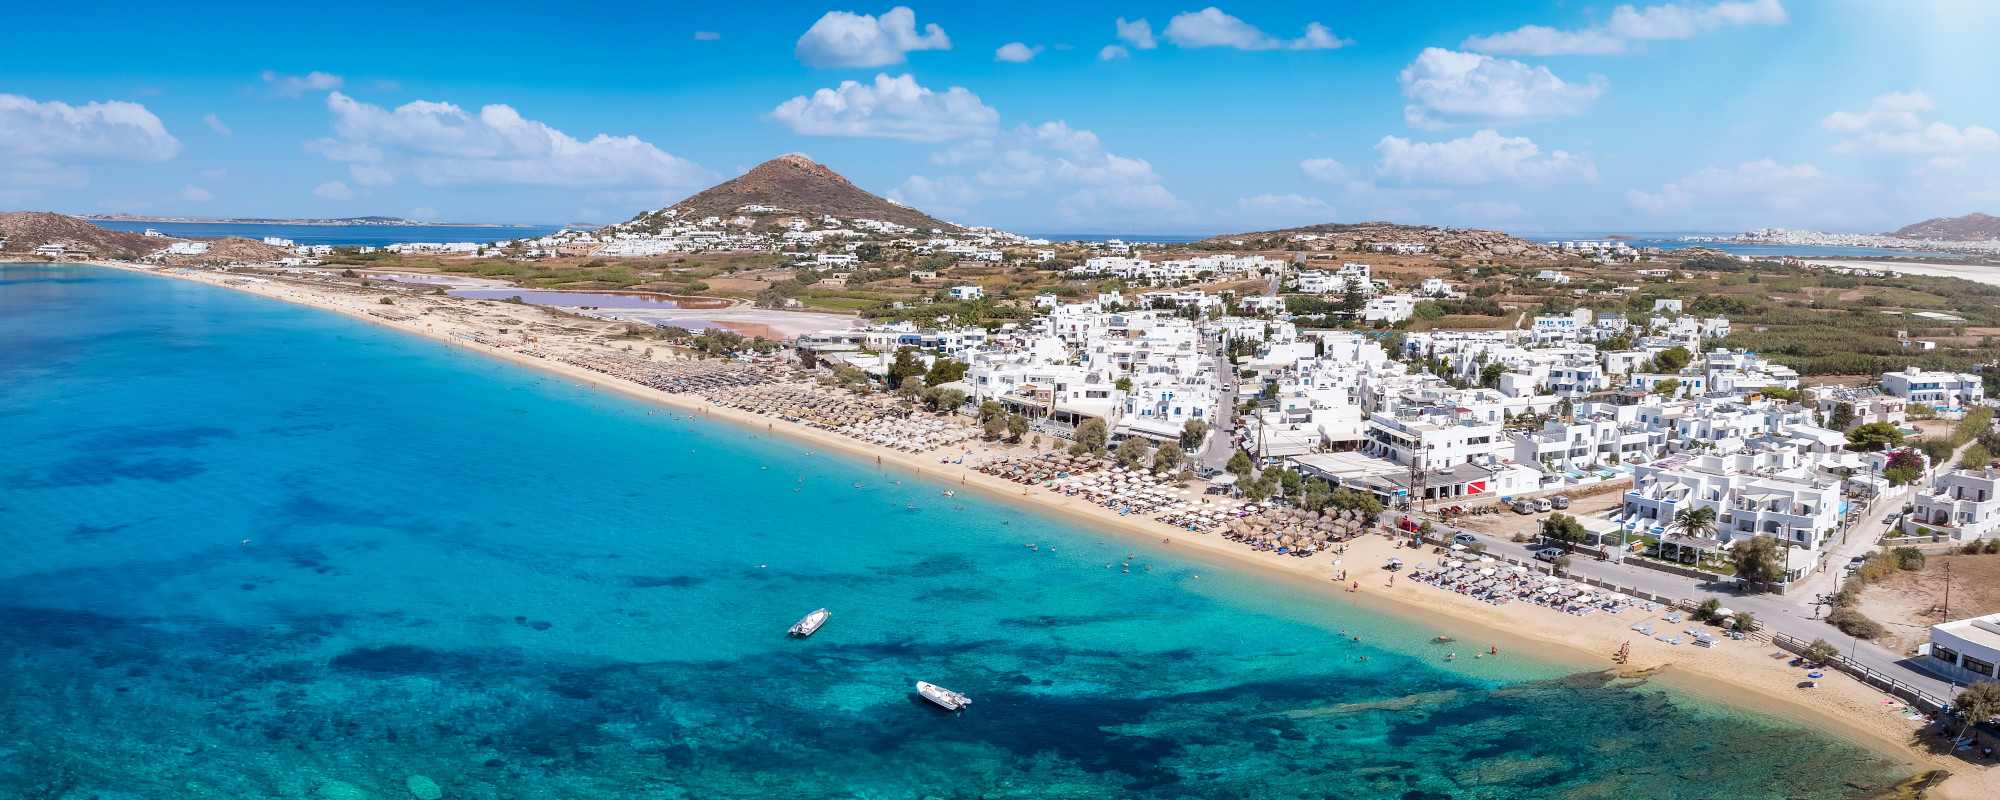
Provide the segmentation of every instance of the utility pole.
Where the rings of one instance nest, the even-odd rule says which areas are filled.
[[[1948,560],[1945,565],[1945,584],[1944,607],[1944,621],[1948,622],[1952,619],[1949,613],[1949,607],[1951,580],[1951,565]]]

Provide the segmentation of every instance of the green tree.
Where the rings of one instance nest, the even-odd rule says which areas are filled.
[[[1709,621],[1715,618],[1717,612],[1721,607],[1721,600],[1711,597],[1703,600],[1697,607],[1693,613],[1693,618],[1698,621]]]
[[[1892,424],[1885,422],[1873,422],[1861,425],[1848,434],[1850,450],[1874,452],[1901,445],[1904,439],[1903,433]]]
[[[1285,497],[1296,500],[1301,497],[1303,490],[1303,478],[1297,471],[1286,469],[1279,469],[1277,477]]]
[[[1824,666],[1832,663],[1839,655],[1838,648],[1823,638],[1816,638],[1811,644],[1806,647],[1803,656],[1813,663]]]
[[[1086,420],[1077,427],[1074,433],[1075,443],[1072,448],[1072,454],[1081,454],[1096,453],[1104,447],[1109,435],[1108,427],[1102,419],[1094,417]]]
[[[997,401],[988,400],[980,403],[977,409],[977,418],[982,424],[996,417],[1003,417],[1006,413],[1005,407]]]
[[[1133,386],[1132,380],[1128,377],[1119,377],[1114,382],[1114,388],[1123,392],[1129,392]]]
[[[983,421],[982,425],[984,434],[989,439],[998,439],[1004,436],[1008,430],[1007,419],[1004,414],[989,417]]]
[[[1153,467],[1154,471],[1167,472],[1178,471],[1184,456],[1180,445],[1175,442],[1170,441],[1161,444],[1154,452]]]
[[[1205,441],[1209,432],[1209,425],[1199,420],[1187,420],[1179,436],[1179,445],[1182,451],[1189,453],[1197,452]]]
[[[1373,524],[1383,511],[1383,505],[1372,493],[1354,490],[1346,487],[1334,488],[1329,499],[1332,506],[1341,510],[1353,510],[1362,516],[1364,523]]]
[[[1846,431],[1857,419],[1854,407],[1850,402],[1838,402],[1834,407],[1827,421],[1827,427],[1833,430]]]
[[[1895,562],[1899,569],[1907,571],[1920,571],[1925,567],[1927,560],[1926,554],[1921,550],[1915,547],[1906,546],[1894,548],[1890,552],[1890,556]]]
[[[1237,450],[1231,457],[1225,467],[1228,471],[1235,474],[1241,479],[1247,479],[1254,469],[1254,462],[1246,451]]]
[[[969,368],[969,364],[946,358],[937,358],[925,376],[925,384],[931,386],[939,386],[943,384],[959,380]]]
[[[1331,501],[1332,492],[1326,482],[1316,479],[1305,481],[1301,505],[1308,510],[1317,511],[1327,508]]]
[[[1134,469],[1144,462],[1150,451],[1147,440],[1137,436],[1131,436],[1123,441],[1116,449],[1116,458],[1119,464],[1129,469]]]
[[[1687,536],[1700,538],[1711,537],[1717,532],[1716,518],[1717,514],[1715,507],[1703,506],[1691,506],[1682,508],[1676,511],[1669,526]]]
[[[923,376],[927,371],[920,358],[916,347],[905,347],[899,348],[892,363],[887,372],[886,382],[890,389],[899,389],[905,379],[912,376]]]
[[[1672,397],[1680,390],[1683,384],[1678,378],[1669,378],[1656,383],[1652,393],[1665,397]]]
[[[1022,438],[1031,428],[1030,420],[1024,416],[1016,414],[1008,417],[1006,423],[1008,433],[1013,441],[1019,442]]]
[[[2000,712],[2000,685],[1992,681],[1978,681],[1963,689],[1953,701],[1953,710],[1959,714],[1962,720],[1961,736],[1977,725],[1984,723]]]
[[[938,389],[937,394],[937,408],[955,414],[965,403],[968,397],[964,391],[956,389]]]
[[[1573,547],[1583,541],[1587,533],[1580,521],[1573,517],[1559,513],[1555,513],[1543,520],[1540,530],[1543,537],[1551,541],[1561,542],[1568,547]]]
[[[1261,502],[1272,496],[1278,488],[1277,483],[1271,475],[1266,474],[1260,476],[1243,488],[1246,499],[1252,502]]]
[[[1731,559],[1738,577],[1754,583],[1765,584],[1783,579],[1785,575],[1785,561],[1782,545],[1770,536],[1759,534],[1746,541],[1738,541],[1731,550]]]
[[[1488,388],[1495,388],[1499,386],[1501,376],[1505,374],[1508,370],[1504,364],[1498,363],[1488,363],[1481,368],[1479,375],[1481,386]]]
[[[1692,358],[1691,352],[1685,346],[1676,346],[1657,354],[1653,359],[1658,371],[1662,373],[1677,373],[1689,364]]]
[[[1552,568],[1555,573],[1563,575],[1567,575],[1568,571],[1572,564],[1572,558],[1567,555],[1562,555],[1553,560],[1552,564]]]
[[[1733,618],[1734,625],[1734,629],[1740,632],[1748,633],[1755,630],[1757,622],[1753,612],[1743,611],[1735,614]]]
[[[917,375],[911,375],[903,378],[900,385],[895,390],[899,397],[913,400],[922,397],[927,387],[922,377]]]

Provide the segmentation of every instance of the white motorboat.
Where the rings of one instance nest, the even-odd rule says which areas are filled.
[[[971,702],[970,698],[963,694],[950,691],[936,685],[923,681],[918,681],[915,686],[921,696],[947,710],[957,711],[969,706]]]
[[[818,630],[830,617],[830,612],[824,607],[811,612],[789,629],[791,635],[802,637],[808,637]]]

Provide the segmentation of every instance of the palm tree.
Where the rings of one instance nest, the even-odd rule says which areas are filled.
[[[1718,531],[1716,522],[1717,514],[1715,507],[1705,506],[1693,506],[1680,509],[1676,512],[1669,527],[1691,537],[1701,538],[1710,536]]]

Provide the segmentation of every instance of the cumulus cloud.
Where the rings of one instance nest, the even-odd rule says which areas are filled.
[[[995,61],[1022,63],[1031,60],[1045,48],[1041,45],[1029,46],[1021,42],[1014,42],[1002,46],[996,50]]]
[[[1710,167],[1671,183],[1665,184],[1656,192],[1646,192],[1635,189],[1626,193],[1627,200],[1635,209],[1652,214],[1688,211],[1700,203],[1705,206],[1747,205],[1780,210],[1796,210],[1805,206],[1812,197],[1825,191],[1832,181],[1829,176],[1809,164],[1786,166],[1766,158],[1744,163],[1733,169]]]
[[[1598,174],[1589,156],[1558,150],[1546,154],[1527,137],[1504,137],[1489,129],[1477,131],[1473,136],[1441,142],[1418,142],[1387,135],[1375,146],[1380,159],[1376,174],[1409,183],[1468,185],[1501,182],[1540,184],[1571,180],[1597,181]]]
[[[1064,224],[1156,225],[1165,220],[1186,220],[1191,207],[1164,187],[1149,161],[1107,153],[1096,135],[1058,120],[1036,126],[1018,125],[989,139],[963,143],[931,156],[934,163],[969,171],[971,175],[913,176],[889,196],[920,207],[935,205],[951,214],[985,199],[1051,196],[1053,214]]]
[[[934,179],[919,175],[912,175],[901,185],[888,191],[885,196],[901,203],[935,214],[957,215],[966,213],[968,207],[984,199],[978,189],[961,176],[949,175]]]
[[[335,91],[326,99],[337,137],[306,142],[307,149],[335,161],[362,163],[372,168],[354,174],[374,176],[372,183],[386,183],[385,177],[404,173],[432,186],[510,184],[593,188],[627,186],[699,187],[714,177],[709,171],[632,136],[617,137],[601,134],[584,142],[540,122],[523,118],[514,108],[499,104],[484,106],[476,115],[449,103],[417,101],[390,110],[355,100]]]
[[[1122,17],[1115,20],[1117,38],[1141,50],[1155,49],[1157,45],[1150,23],[1143,18],[1129,23]]]
[[[794,55],[802,63],[816,67],[875,67],[905,62],[910,51],[950,49],[951,43],[944,31],[935,23],[926,25],[922,34],[917,33],[914,10],[900,5],[878,17],[841,11],[827,12],[797,42]]]
[[[1616,8],[1607,23],[1571,31],[1538,25],[1527,25],[1512,31],[1468,38],[1461,46],[1467,50],[1498,55],[1546,56],[1551,55],[1601,55],[1627,52],[1632,40],[1688,39],[1726,27],[1787,24],[1788,17],[1779,0],[1730,0],[1709,5],[1670,3],[1641,9],[1628,4]]]
[[[1345,182],[1349,176],[1349,170],[1340,162],[1331,158],[1314,158],[1302,161],[1300,165],[1302,170],[1307,176],[1317,180],[1333,183]]]
[[[1183,13],[1171,18],[1162,35],[1177,46],[1188,48],[1211,47],[1232,47],[1243,50],[1294,49],[1335,49],[1353,42],[1335,36],[1326,27],[1316,22],[1307,25],[1304,36],[1293,40],[1287,40],[1267,34],[1256,27],[1213,6],[1200,11]]]
[[[92,102],[77,107],[58,101],[39,102],[23,96],[0,93],[0,158],[81,159],[109,159],[139,161],[165,161],[180,153],[181,143],[167,132],[159,119],[141,104],[123,101]]]
[[[721,36],[720,32],[706,31],[697,31],[693,33],[693,38],[698,41],[710,41],[719,40]]]
[[[344,80],[341,76],[323,72],[313,71],[304,76],[290,76],[280,75],[274,71],[266,70],[261,76],[271,93],[279,97],[296,98],[309,91],[325,91],[336,90],[344,86]]]
[[[319,185],[312,190],[312,194],[323,199],[338,200],[352,199],[355,195],[354,191],[343,182],[339,181],[331,181]]]
[[[1428,47],[1398,76],[1405,96],[1416,102],[1404,108],[1406,122],[1413,127],[1434,130],[1456,124],[1506,122],[1582,114],[1609,87],[1605,77],[1591,74],[1586,84],[1567,83],[1545,68],[1485,55]]]
[[[226,138],[233,138],[233,131],[227,126],[213,113],[203,115],[203,121],[213,130],[220,135]]]
[[[1099,60],[1108,60],[1129,57],[1129,52],[1126,47],[1118,45],[1107,45],[1099,51]]]
[[[1859,112],[1837,111],[1821,120],[1821,126],[1828,131],[1859,134],[1854,138],[1835,143],[1830,150],[1837,153],[1892,153],[1915,154],[1959,153],[2000,148],[2000,135],[1990,128],[1974,125],[1961,128],[1941,122],[1932,122],[1926,125],[1916,112],[1933,110],[1932,99],[1920,89],[1909,92],[1890,92],[1875,97],[1867,109]],[[1933,166],[1957,166],[1963,164],[1938,164],[1934,158]]]
[[[213,194],[207,189],[191,184],[187,184],[179,193],[181,198],[191,201],[205,201],[213,199]]]
[[[894,77],[879,73],[872,84],[844,80],[837,88],[822,88],[809,97],[799,95],[777,106],[767,118],[786,124],[796,133],[807,135],[885,138],[930,142],[991,134],[997,126],[999,113],[963,87],[952,87],[941,94],[919,85],[910,74]]]
[[[221,180],[227,178],[228,172],[226,168],[215,168],[213,169],[203,170],[198,174],[203,178],[211,180]]]

